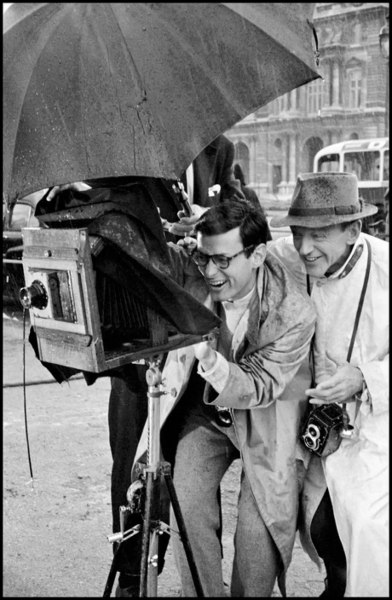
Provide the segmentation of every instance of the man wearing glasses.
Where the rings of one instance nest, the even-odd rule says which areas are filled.
[[[205,596],[222,597],[226,595],[222,575],[221,548],[217,532],[220,523],[217,490],[226,471],[235,459],[242,458],[242,469],[231,593],[235,597],[265,597],[271,595],[277,576],[284,590],[284,575],[290,563],[295,536],[298,504],[298,483],[301,473],[297,442],[299,423],[306,404],[305,390],[310,380],[306,359],[314,327],[315,315],[309,299],[301,293],[281,263],[266,252],[268,228],[265,216],[245,201],[230,200],[222,202],[206,211],[195,225],[196,240],[189,238],[172,246],[174,264],[181,284],[220,316],[222,321],[216,343],[204,342],[170,352],[163,371],[165,390],[161,405],[163,455],[174,464],[174,482]],[[174,552],[180,576],[183,596],[192,597],[196,594],[181,542],[173,535]],[[294,376],[305,364],[303,384],[287,389]],[[174,514],[170,523],[176,528]]]

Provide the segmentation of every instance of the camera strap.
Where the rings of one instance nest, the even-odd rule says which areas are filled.
[[[365,296],[369,278],[371,262],[371,247],[367,239],[366,241],[368,253],[367,260],[367,264],[361,293],[359,301],[351,338],[347,355],[347,362],[350,362],[355,340],[356,335],[361,314]],[[310,360],[312,379],[312,385],[315,384],[314,352],[314,335],[311,340],[310,351]],[[309,295],[311,295],[310,280],[309,275],[306,275],[307,289]],[[360,402],[361,401],[357,400],[354,421],[355,421],[359,410]],[[346,403],[342,403],[343,412],[346,412]]]
[[[368,252],[367,260],[367,264],[362,289],[355,320],[354,323],[353,331],[348,351],[347,358],[347,362],[350,362],[353,348],[363,305],[367,287],[369,278],[371,262],[371,247],[367,239],[366,241]],[[359,410],[360,404],[360,400],[356,399],[356,407],[355,411],[354,420],[355,421]],[[343,403],[342,406],[344,412],[346,412],[346,403]]]
[[[368,252],[366,270],[362,289],[361,294],[359,301],[357,312],[354,324],[353,331],[347,356],[347,362],[350,362],[351,357],[355,339],[360,317],[362,309],[368,282],[370,272],[371,258],[371,247],[367,239],[366,241]]]

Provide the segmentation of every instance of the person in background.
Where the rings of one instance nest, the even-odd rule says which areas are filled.
[[[254,206],[259,209],[265,214],[264,208],[262,206],[260,202],[256,192],[253,188],[246,184],[245,177],[242,168],[237,162],[234,166],[234,174],[235,178],[239,181],[241,185],[241,189],[246,199]],[[269,230],[267,241],[272,241],[272,236]]]
[[[181,183],[192,210],[192,215],[187,215],[183,209],[178,212],[177,218],[165,228],[171,234],[178,237],[187,235],[192,231],[194,223],[208,208],[216,204],[223,198],[245,199],[240,183],[235,177],[233,172],[234,150],[234,145],[226,136],[220,135],[201,152],[181,176]],[[161,210],[161,217],[167,218]],[[171,237],[168,241],[174,241]]]
[[[300,530],[303,547],[318,565],[323,558],[326,570],[326,589],[322,595],[327,598],[350,597],[389,597],[389,493],[388,489],[389,441],[389,246],[387,242],[361,232],[362,219],[374,215],[378,208],[359,201],[357,176],[350,173],[305,173],[299,176],[287,216],[273,218],[271,224],[276,227],[291,226],[292,236],[280,238],[269,244],[269,251],[284,263],[306,292],[307,285],[317,313],[317,320],[312,354],[314,365],[315,384],[306,392],[312,404],[346,403],[352,429],[350,438],[342,438],[339,449],[323,459],[312,453],[302,492]],[[369,277],[350,362],[346,361],[368,263],[370,268]]]
[[[174,466],[174,483],[204,592],[207,597],[226,596],[222,576],[221,549],[217,533],[220,524],[217,491],[224,473],[235,459],[241,458],[242,468],[231,592],[232,597],[266,597],[271,595],[277,577],[284,590],[284,575],[290,562],[296,531],[299,486],[303,469],[297,450],[298,427],[306,404],[305,389],[311,384],[308,370],[304,372],[302,384],[290,385],[294,376],[306,360],[314,327],[315,315],[309,298],[300,291],[282,264],[267,252],[267,222],[261,211],[241,200],[226,200],[205,211],[195,225],[197,240],[188,237],[174,245],[170,243],[178,283],[222,318],[217,342],[204,342],[169,352],[162,375],[165,382],[161,414],[161,437],[163,454]],[[173,535],[173,546],[184,597],[196,596],[182,542]],[[140,461],[145,451],[148,433],[145,427],[135,459]],[[173,450],[172,438],[179,438]]]
[[[242,169],[239,163],[234,164],[234,174],[235,178],[239,180],[241,185],[241,188],[244,194],[246,199],[248,200],[257,207],[260,203],[257,195],[254,189],[246,184],[245,177]]]

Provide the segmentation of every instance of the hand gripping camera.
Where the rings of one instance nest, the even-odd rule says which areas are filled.
[[[308,416],[301,438],[306,447],[312,452],[322,457],[327,456],[335,451],[339,446],[342,439],[340,433],[344,426],[343,411],[342,407],[336,403],[330,403],[321,405],[312,410]]]

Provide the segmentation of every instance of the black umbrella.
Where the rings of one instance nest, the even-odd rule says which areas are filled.
[[[11,5],[4,16],[3,55],[3,117],[4,121],[3,176],[5,197],[10,200],[53,185],[100,177],[131,175],[170,178],[178,177],[203,148],[218,135],[261,106],[281,95],[318,77],[315,67],[312,29],[310,25],[314,4],[300,3],[41,3],[20,3]]]

